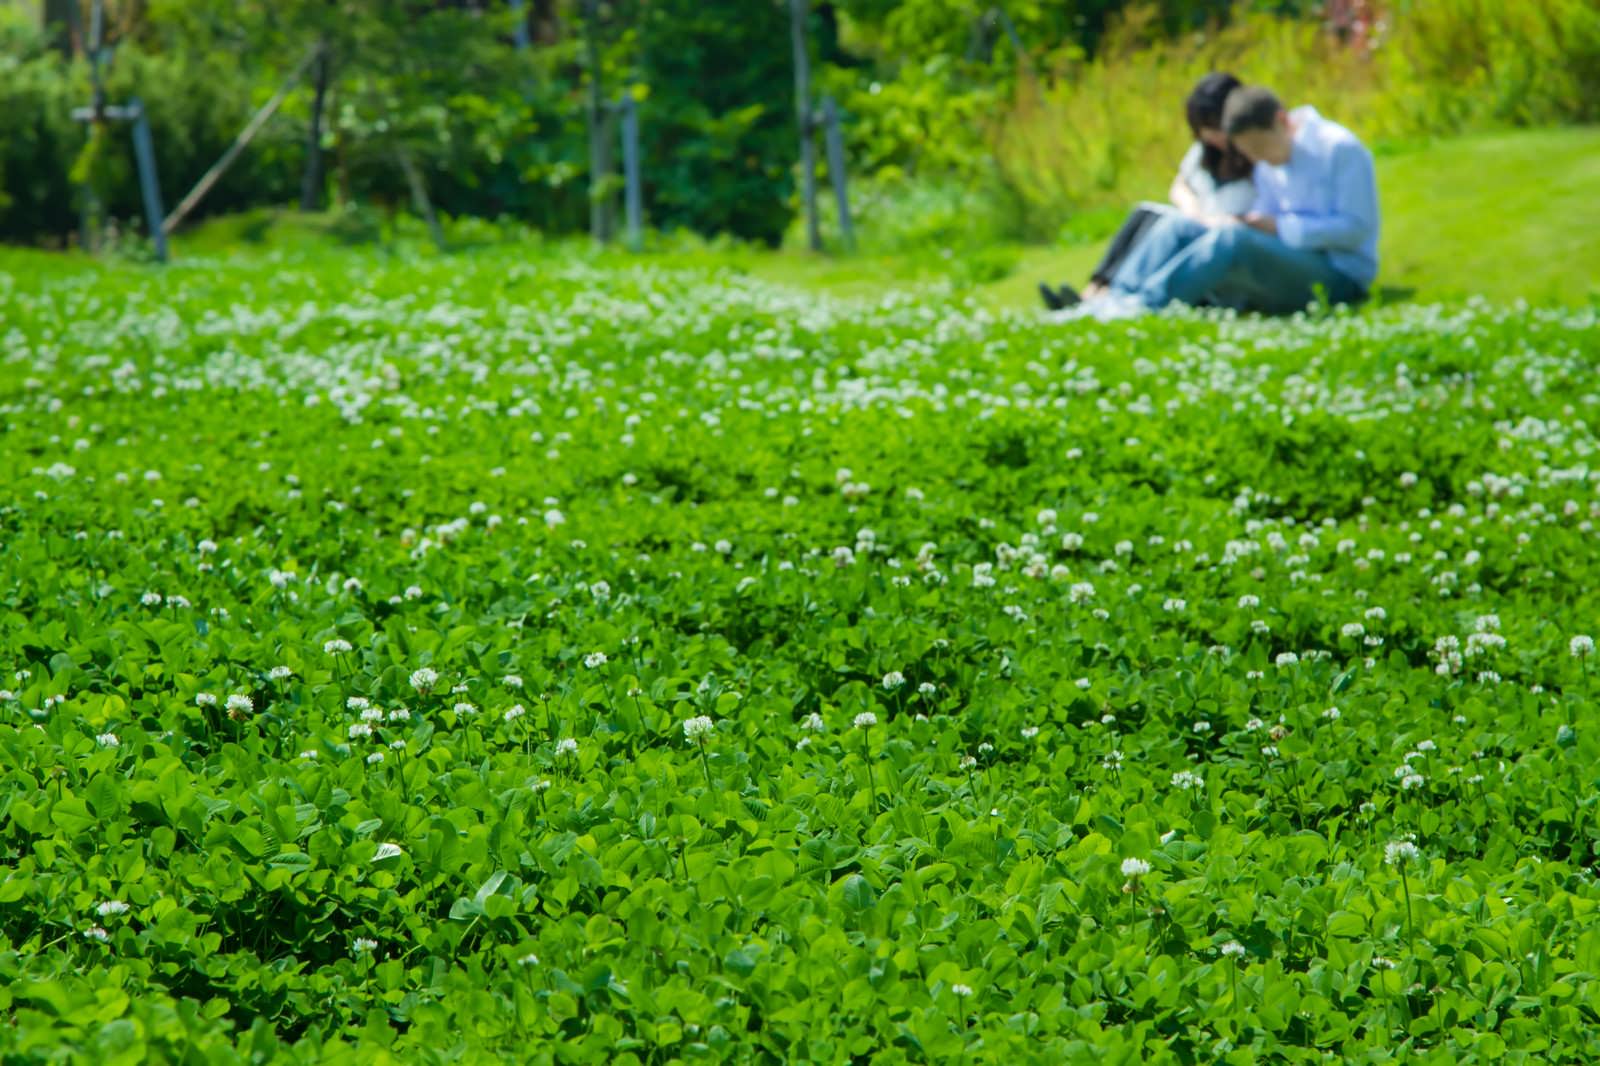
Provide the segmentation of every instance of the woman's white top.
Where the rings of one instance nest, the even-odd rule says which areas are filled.
[[[1204,212],[1217,214],[1242,215],[1251,210],[1256,196],[1254,184],[1248,177],[1235,180],[1219,185],[1201,164],[1203,147],[1197,140],[1181,160],[1178,175],[1200,200]]]

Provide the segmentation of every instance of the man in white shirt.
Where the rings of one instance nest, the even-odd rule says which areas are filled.
[[[1256,202],[1238,222],[1218,220],[1209,225],[1185,218],[1165,219],[1151,229],[1112,280],[1113,293],[1155,309],[1173,301],[1269,312],[1300,310],[1315,300],[1319,289],[1333,304],[1363,300],[1377,274],[1378,200],[1372,155],[1350,131],[1305,106],[1287,113],[1271,91],[1253,87],[1233,90],[1224,109],[1223,126],[1235,146],[1255,163]]]

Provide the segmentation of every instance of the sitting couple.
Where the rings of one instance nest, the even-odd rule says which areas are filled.
[[[1081,304],[1076,313],[1121,315],[1165,306],[1171,302],[1272,313],[1302,310],[1322,291],[1333,304],[1364,300],[1377,272],[1378,200],[1372,155],[1351,132],[1306,105],[1286,112],[1273,92],[1244,86],[1231,74],[1212,73],[1202,80],[1187,100],[1187,118],[1196,141],[1183,160],[1170,194],[1174,206],[1144,203],[1127,219],[1081,297],[1070,287],[1039,286],[1049,308],[1060,311]]]

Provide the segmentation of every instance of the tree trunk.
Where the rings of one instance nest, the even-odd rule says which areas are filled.
[[[302,211],[311,212],[322,208],[325,179],[324,151],[322,146],[323,120],[327,93],[331,76],[332,60],[325,40],[314,67],[314,91],[307,137],[305,167],[303,175],[300,205]]]

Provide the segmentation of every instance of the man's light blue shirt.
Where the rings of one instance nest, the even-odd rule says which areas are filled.
[[[1290,113],[1293,128],[1291,156],[1283,167],[1257,162],[1253,175],[1257,193],[1254,211],[1275,218],[1279,238],[1292,248],[1326,250],[1333,268],[1369,289],[1378,272],[1379,203],[1372,155],[1348,129],[1319,115],[1313,107],[1303,106]]]

